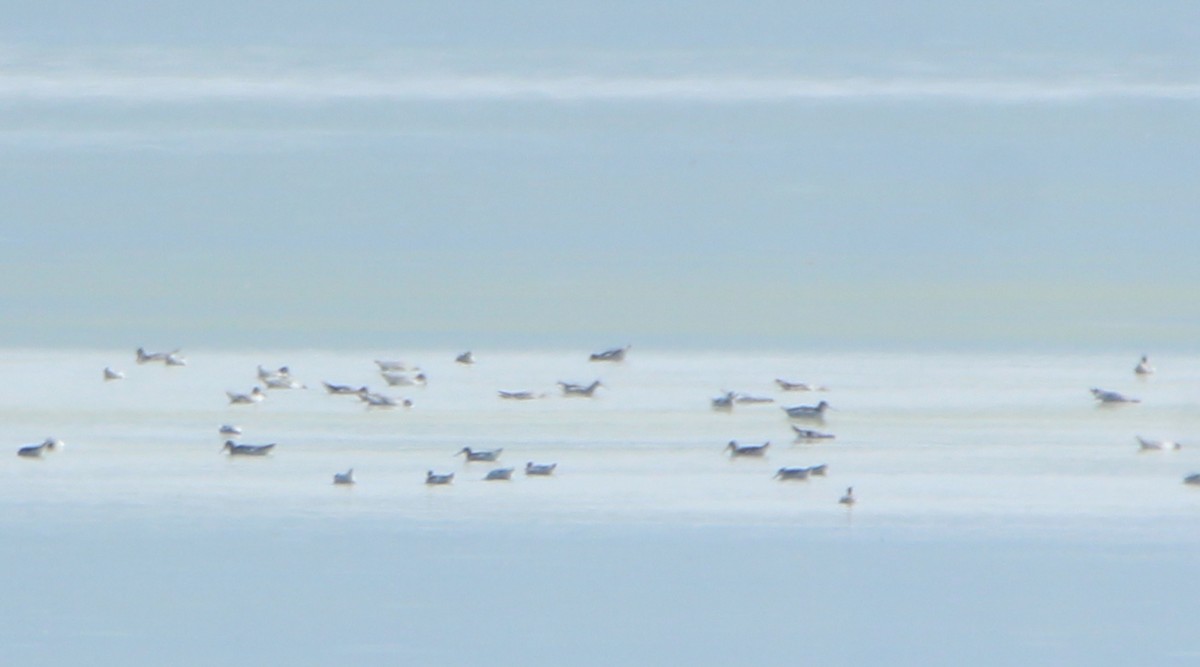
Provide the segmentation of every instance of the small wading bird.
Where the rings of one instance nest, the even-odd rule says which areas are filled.
[[[731,457],[763,457],[770,445],[769,441],[761,444],[753,445],[739,445],[736,440],[731,440],[723,450],[730,452]]]
[[[228,451],[230,456],[264,456],[270,453],[276,445],[275,443],[258,445],[248,444],[238,444],[231,440],[227,440],[224,444],[222,451]]]
[[[19,449],[17,453],[19,457],[34,458],[40,458],[45,451],[53,451],[64,448],[62,441],[55,438],[48,438],[39,444],[24,446]]]
[[[473,450],[469,447],[464,447],[454,455],[465,454],[465,460],[470,462],[479,461],[491,462],[496,461],[504,448],[500,448],[493,450]]]
[[[555,463],[543,464],[536,464],[532,462],[528,462],[525,468],[525,474],[529,476],[549,476],[555,471],[557,464]]]
[[[425,484],[430,485],[446,485],[451,483],[454,477],[454,473],[440,474],[436,474],[431,470],[429,470],[426,477]]]

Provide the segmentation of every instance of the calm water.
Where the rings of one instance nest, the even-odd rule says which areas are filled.
[[[1195,436],[1200,432],[1200,357],[1152,357],[1159,372],[1141,380],[1132,371],[1138,355],[677,354],[634,349],[624,364],[590,364],[582,353],[476,352],[477,365],[457,366],[454,351],[242,353],[187,351],[188,367],[137,366],[129,352],[7,350],[0,430],[12,448],[55,435],[67,448],[35,461],[10,455],[0,467],[4,568],[1,640],[20,664],[297,664],[438,662],[442,664],[793,664],[799,654],[820,662],[859,660],[899,664],[1137,664],[1146,659],[1192,665],[1200,654],[1193,632],[1200,493],[1180,481],[1200,468]],[[491,463],[465,463],[453,453],[462,447],[505,449],[499,465],[558,462],[554,478],[481,482]],[[224,392],[250,390],[258,366],[288,365],[308,390],[275,390],[258,406],[230,406]],[[833,404],[821,428],[838,436],[818,444],[795,443],[781,406],[820,401]],[[321,380],[370,387],[414,401],[413,408],[371,412],[353,397],[326,395]],[[234,460],[219,452],[221,423],[242,425],[245,442],[277,442],[273,456]],[[430,379],[426,387],[386,388],[372,362],[395,357],[420,366]],[[714,412],[709,400],[726,390],[771,397],[777,402]],[[829,464],[828,478],[782,483],[770,477],[779,466]],[[721,450],[728,440],[772,442],[764,460],[730,460]],[[1142,404],[1097,408],[1087,390],[1094,385],[1140,397]],[[594,399],[563,398],[554,383],[604,381]],[[1138,435],[1183,441],[1180,451],[1140,453]],[[775,377],[826,385],[825,392],[781,393]],[[431,489],[422,483],[426,470],[457,473],[453,486]],[[542,392],[546,398],[522,403],[498,399],[497,389]],[[352,466],[360,481],[354,488],[333,487],[331,475]],[[852,484],[861,502],[849,512],[835,501]],[[105,365],[126,371],[126,380],[104,383]]]

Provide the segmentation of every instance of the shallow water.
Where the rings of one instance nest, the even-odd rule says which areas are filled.
[[[1200,491],[1180,482],[1200,466],[1192,441],[1199,431],[1200,357],[1155,358],[1158,374],[1135,378],[1136,355],[677,354],[634,349],[623,364],[589,363],[585,354],[480,352],[471,368],[453,363],[457,351],[244,353],[188,351],[188,367],[137,366],[128,351],[6,351],[0,364],[7,380],[0,405],[0,434],[13,448],[51,435],[67,442],[64,450],[33,461],[11,456],[0,467],[4,540],[0,563],[15,574],[1,590],[5,649],[22,665],[110,664],[395,664],[436,661],[442,664],[786,664],[856,660],[892,664],[1191,664],[1200,653],[1189,623],[1200,610],[1194,596]],[[224,391],[248,391],[258,366],[288,365],[308,390],[275,390],[258,406],[229,406]],[[821,428],[838,437],[815,444],[795,443],[781,405],[831,403]],[[352,397],[326,395],[321,380],[371,387],[414,400],[413,408],[374,412]],[[420,366],[430,379],[427,387],[385,389],[371,360],[398,357]],[[278,442],[269,458],[230,458],[221,453],[217,426],[239,423],[246,442]],[[483,483],[487,469],[557,461],[555,476]],[[778,402],[714,412],[708,402],[725,390],[770,396]],[[829,476],[796,483],[772,480],[777,467],[828,463]],[[730,439],[773,442],[764,460],[731,459],[721,450]],[[1139,396],[1141,404],[1102,409],[1087,392],[1093,385]],[[605,382],[593,399],[563,398],[555,381]],[[505,449],[498,464],[466,463],[453,453],[462,447]],[[1183,441],[1180,451],[1140,453],[1134,436]],[[780,393],[775,377],[827,385],[826,392]],[[432,489],[422,484],[426,470],[457,473],[454,485]],[[497,389],[545,392],[546,398],[525,402],[500,400]],[[353,467],[360,482],[352,488],[332,486],[332,473]],[[852,484],[861,501],[849,512],[835,501]],[[127,380],[105,383],[99,378],[106,364],[126,371]]]

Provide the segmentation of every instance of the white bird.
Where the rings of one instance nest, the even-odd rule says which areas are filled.
[[[508,391],[500,390],[498,393],[499,397],[503,399],[514,400],[531,400],[543,397],[545,395],[539,394],[535,394],[529,391]]]
[[[827,464],[818,464],[820,465],[810,466],[808,469],[810,475],[815,476],[825,476],[828,468]]]
[[[564,396],[573,396],[592,397],[595,391],[598,387],[603,386],[600,380],[594,380],[590,385],[573,384],[575,383],[558,382],[562,390]]]
[[[782,408],[787,414],[789,418],[796,419],[823,419],[824,414],[830,405],[825,401],[821,401],[817,405],[813,406],[799,405],[801,406],[786,406]]]
[[[507,467],[509,468],[502,468],[494,469],[488,472],[484,479],[486,481],[500,481],[511,480],[515,468]]]
[[[763,457],[770,445],[769,441],[762,444],[752,445],[744,445],[738,444],[736,440],[731,440],[727,445],[724,450],[730,452],[731,457]]]
[[[413,402],[408,399],[399,400],[382,394],[368,392],[359,395],[360,400],[366,403],[368,408],[390,409],[402,406],[407,408],[412,407]]]
[[[809,468],[805,467],[782,467],[775,473],[774,477],[782,481],[791,480],[807,480],[809,476]]]
[[[1135,373],[1139,375],[1147,375],[1155,373],[1155,368],[1148,362],[1148,356],[1143,355],[1135,368]]]
[[[594,362],[598,361],[619,362],[623,361],[627,352],[631,346],[628,345],[621,348],[613,348],[600,352],[591,354],[589,360]]]
[[[1140,446],[1140,451],[1161,450],[1179,450],[1182,446],[1179,442],[1171,440],[1161,440],[1149,439],[1138,436],[1136,438]]]
[[[356,483],[353,472],[353,468],[352,468],[343,473],[335,473],[333,477],[333,484],[338,485],[352,485]]]
[[[238,444],[231,440],[227,440],[224,444],[222,451],[228,451],[230,456],[266,456],[277,445],[274,443],[258,445],[248,444]]]
[[[409,375],[403,372],[389,371],[382,371],[381,375],[389,386],[425,386],[427,383],[427,376],[423,373],[418,373],[415,375]]]
[[[18,456],[30,458],[41,457],[45,451],[54,451],[63,447],[62,441],[55,438],[48,438],[39,444],[24,446],[18,450]]]
[[[115,370],[110,367],[105,367],[103,374],[104,381],[110,381],[125,379],[125,373]]]
[[[457,363],[465,365],[470,365],[476,362],[475,361],[472,351],[467,351],[458,355],[455,359]]]
[[[440,474],[436,474],[431,470],[427,472],[427,476],[425,482],[428,485],[446,485],[451,483],[454,477],[454,473]]]
[[[503,448],[491,450],[473,450],[469,447],[464,447],[454,455],[465,454],[465,460],[470,462],[475,461],[496,461],[503,450]]]
[[[163,359],[165,365],[178,367],[187,365],[187,360],[178,353],[178,350],[167,354]]]
[[[527,462],[525,469],[525,474],[529,476],[550,476],[555,470],[558,463],[542,464],[536,464],[532,462]]]
[[[136,351],[136,360],[138,364],[143,364],[151,362],[167,362],[169,356],[178,354],[179,350],[167,353],[162,352],[148,353],[143,348],[139,347]]]
[[[856,502],[856,498],[853,493],[853,487],[848,487],[845,494],[840,498],[838,502],[847,506],[848,507],[853,506]]]
[[[836,438],[834,434],[808,429],[801,428],[795,425],[791,425],[792,428],[796,435],[796,440],[809,440],[832,439]]]
[[[732,410],[735,400],[735,392],[726,392],[724,395],[711,399],[711,406],[713,410],[728,411]]]
[[[338,385],[327,382],[322,382],[328,393],[338,395],[345,395],[356,394],[361,395],[369,392],[368,388],[364,386],[356,388],[348,385]]]
[[[290,368],[287,366],[282,366],[274,370],[266,369],[261,364],[257,366],[257,376],[261,381],[265,383],[272,379],[291,378]]]
[[[752,404],[771,403],[776,402],[774,398],[762,396],[758,396],[739,393],[735,395],[735,402],[741,404]]]
[[[1096,400],[1104,404],[1125,403],[1140,403],[1140,399],[1131,398],[1114,391],[1103,390],[1098,388],[1093,388],[1090,390]]]
[[[404,371],[409,370],[407,365],[404,361],[388,360],[374,360],[380,371]]]
[[[1196,473],[1189,475],[1184,478],[1184,484],[1200,486],[1200,473]]]
[[[268,389],[307,389],[306,385],[289,376],[275,376],[264,380],[265,384]]]
[[[237,435],[242,435],[243,432],[241,428],[235,425],[229,424],[225,424],[219,427],[219,434],[224,436]]]
[[[256,386],[247,394],[238,393],[226,391],[230,404],[255,404],[263,401],[266,397],[265,392],[260,387]]]
[[[826,391],[826,387],[818,386],[803,382],[793,382],[776,377],[775,382],[783,391]]]

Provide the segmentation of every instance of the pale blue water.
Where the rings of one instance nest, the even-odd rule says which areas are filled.
[[[585,352],[527,353],[479,350],[474,367],[452,363],[457,350],[220,352],[187,349],[188,367],[136,366],[130,352],[7,350],[0,430],[14,453],[0,466],[4,583],[0,639],[17,664],[326,664],[349,659],[365,664],[794,664],[797,659],[905,664],[1194,664],[1199,650],[1192,631],[1200,491],[1180,482],[1199,467],[1200,357],[1153,356],[1157,374],[1135,378],[1136,355],[675,353],[634,348],[624,364],[588,363]],[[500,465],[557,461],[555,477],[485,484],[486,465],[453,457],[460,447],[504,448]],[[249,390],[258,366],[288,365],[308,390],[275,390],[258,406],[228,406],[224,392]],[[781,406],[823,400],[833,405],[823,426],[838,438],[818,444],[795,444]],[[409,410],[369,411],[352,397],[326,395],[320,381],[370,386],[415,402]],[[371,361],[397,357],[420,366],[430,379],[426,388],[385,389]],[[241,424],[246,442],[278,442],[266,459],[229,459],[219,451],[218,425]],[[715,412],[708,403],[724,389],[774,397],[778,403]],[[829,464],[828,478],[782,483],[770,478],[778,466]],[[721,449],[728,440],[773,442],[765,460],[729,460]],[[17,459],[15,447],[52,435],[67,448],[35,461]],[[1098,409],[1087,390],[1094,385],[1138,396],[1142,404]],[[605,382],[594,399],[562,398],[555,381]],[[1138,434],[1184,442],[1180,451],[1139,453]],[[782,393],[773,386],[776,376],[828,386],[820,393]],[[457,473],[453,486],[429,489],[421,482],[427,470]],[[498,389],[546,392],[537,402],[502,401]],[[331,474],[353,466],[360,481],[354,488],[333,487]],[[861,501],[849,512],[835,501],[852,484]],[[126,371],[127,380],[105,383],[99,377],[106,364]]]

